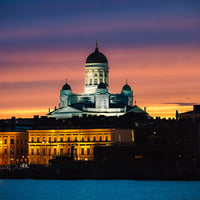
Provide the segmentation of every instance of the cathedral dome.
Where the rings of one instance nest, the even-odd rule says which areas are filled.
[[[131,91],[131,87],[127,84],[125,84],[122,89],[122,91]]]
[[[102,83],[101,82],[98,86],[98,89],[106,89],[107,88],[106,84]]]
[[[97,47],[96,47],[95,51],[88,56],[86,60],[86,63],[108,63],[107,59],[104,54],[103,54],[100,52],[99,51]]]
[[[71,89],[70,85],[66,83],[62,88],[62,90],[71,90]]]

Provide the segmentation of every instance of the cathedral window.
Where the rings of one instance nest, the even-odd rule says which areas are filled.
[[[97,79],[94,79],[94,84],[97,85]]]
[[[88,84],[92,85],[92,79],[90,79],[90,83]]]

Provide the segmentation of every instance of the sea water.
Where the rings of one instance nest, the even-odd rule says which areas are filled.
[[[0,200],[68,200],[174,200],[200,200],[200,181],[149,181],[127,180],[33,180],[29,179],[25,180],[5,180],[0,180]]]

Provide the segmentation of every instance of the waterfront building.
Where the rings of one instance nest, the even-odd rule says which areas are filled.
[[[29,164],[36,164],[45,165],[49,164],[49,160],[64,156],[71,158],[74,160],[81,160],[88,161],[94,159],[93,151],[95,146],[109,146],[113,144],[118,142],[123,143],[132,143],[134,140],[134,131],[130,129],[116,129],[108,128],[106,129],[74,129],[52,130],[28,130],[29,140],[28,138],[29,160]]]
[[[98,44],[96,44],[95,51],[88,56],[86,60],[85,67],[85,89],[84,94],[77,94],[72,91],[71,87],[67,81],[60,91],[60,99],[59,108],[55,110],[48,113],[48,117],[53,117],[59,119],[70,118],[74,116],[78,116],[80,117],[84,116],[93,115],[116,116],[120,116],[125,114],[129,112],[142,113],[146,113],[147,117],[148,115],[144,110],[133,104],[134,96],[133,91],[127,82],[123,85],[120,93],[115,94],[109,93],[109,68],[108,61],[105,55],[99,51]]]
[[[20,165],[24,163],[27,163],[27,144],[28,136],[27,132],[13,132],[9,131],[11,132],[0,132],[0,165]]]

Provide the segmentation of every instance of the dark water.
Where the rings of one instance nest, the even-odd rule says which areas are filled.
[[[200,200],[200,181],[146,181],[124,180],[0,180],[0,200],[47,200],[69,200],[74,199],[81,200],[79,199],[90,200],[174,200],[186,200]]]

